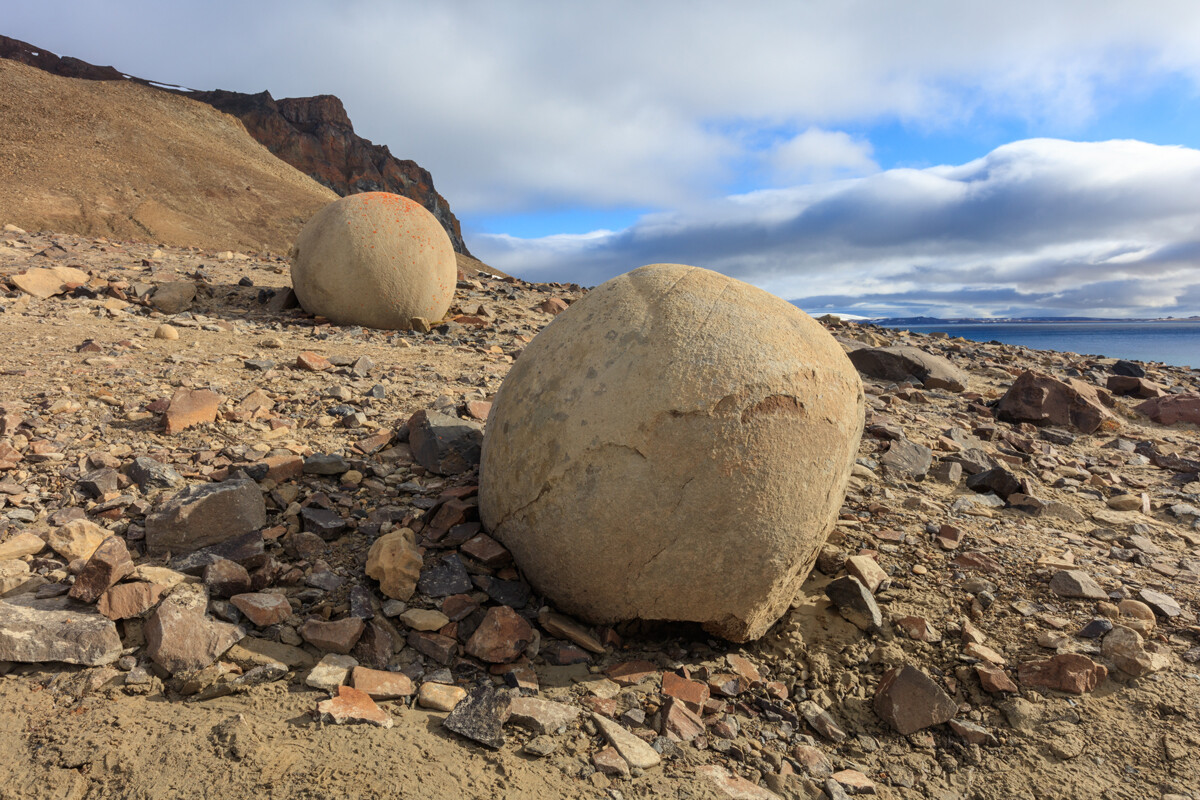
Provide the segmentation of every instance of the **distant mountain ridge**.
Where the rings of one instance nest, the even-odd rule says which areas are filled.
[[[342,196],[367,191],[385,191],[408,197],[429,209],[444,227],[456,252],[469,256],[459,223],[445,198],[435,190],[431,174],[413,161],[397,159],[385,145],[377,145],[355,133],[341,100],[332,95],[275,100],[268,92],[249,94],[222,90],[196,91],[129,75],[111,66],[97,66],[76,58],[61,56],[28,43],[0,35],[0,56],[60,76],[101,81],[130,81],[197,100],[238,118],[252,137],[277,157]]]

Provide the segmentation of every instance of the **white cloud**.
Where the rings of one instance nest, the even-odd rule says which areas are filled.
[[[966,3],[954,0],[799,3],[788,0],[735,4],[710,0],[616,0],[595,4],[469,0],[448,4],[393,0],[201,2],[43,0],[6,9],[6,33],[54,50],[169,83],[286,95],[339,94],[361,133],[426,166],[459,215],[581,205],[673,208],[722,193],[736,168],[761,157],[760,144],[736,132],[747,126],[803,132],[776,153],[777,166],[869,172],[871,151],[837,131],[853,123],[893,119],[939,131],[997,114],[1019,119],[1064,121],[1081,127],[1128,85],[1173,73],[1200,79],[1200,4],[1185,0],[1135,4],[1119,0],[1010,0],[1004,3]]]
[[[872,144],[862,139],[855,139],[845,132],[825,130],[817,127],[811,127],[791,138],[783,141],[768,151],[767,160],[777,183],[788,183],[830,180],[839,177],[859,176],[878,171],[879,167],[872,157]]]
[[[624,231],[524,240],[507,237],[477,237],[474,246],[479,257],[511,273],[534,279],[596,283],[648,262],[682,262],[715,269],[789,298],[838,298],[838,302],[896,303],[1000,314],[1020,303],[1071,313],[1138,315],[1156,309],[1188,314],[1200,311],[1193,300],[1200,287],[1200,197],[1193,188],[1200,183],[1200,150],[1128,141],[1086,143],[1039,139],[1011,143],[967,164],[916,170],[890,170],[866,177],[730,197],[691,212],[648,216]]]

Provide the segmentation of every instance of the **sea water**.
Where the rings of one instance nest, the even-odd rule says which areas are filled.
[[[1200,321],[1148,322],[1105,321],[1101,322],[1079,322],[983,323],[900,326],[919,333],[941,332],[979,342],[998,341],[1007,344],[1022,345],[1033,349],[1062,351],[1142,361],[1159,361],[1170,365],[1200,368]]]

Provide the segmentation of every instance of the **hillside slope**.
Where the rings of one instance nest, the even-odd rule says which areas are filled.
[[[0,218],[28,229],[44,229],[210,248],[268,249],[285,252],[310,215],[337,195],[270,154],[237,120],[202,103],[128,81],[88,81],[59,77],[7,59],[0,64]]]
[[[457,253],[471,256],[462,237],[461,226],[445,198],[436,191],[431,174],[414,161],[395,158],[386,145],[377,145],[357,134],[340,99],[331,95],[276,100],[267,92],[248,94],[222,90],[194,91],[129,75],[111,66],[98,66],[69,56],[61,56],[23,41],[0,35],[0,59],[12,60],[60,76],[96,81],[132,82],[158,90],[177,93],[208,104],[240,119],[251,136],[282,160],[342,196],[361,192],[384,191],[402,195],[420,203],[440,221]]]

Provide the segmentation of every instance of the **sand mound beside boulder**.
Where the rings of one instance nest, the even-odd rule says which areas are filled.
[[[303,309],[339,324],[385,329],[408,329],[414,317],[432,321],[443,317],[453,297],[457,275],[455,255],[449,239],[435,217],[417,203],[395,194],[373,192],[344,197],[322,208],[303,228],[292,251],[291,278],[296,295]]]
[[[859,376],[831,335],[794,306],[747,284],[692,266],[661,264],[644,267],[607,282],[559,315],[527,348],[505,380],[489,417],[481,464],[480,513],[485,526],[507,545],[533,585],[566,611],[597,623],[637,618],[699,621],[714,633],[739,642],[759,637],[786,609],[825,540],[841,504],[862,428],[864,404]]]

